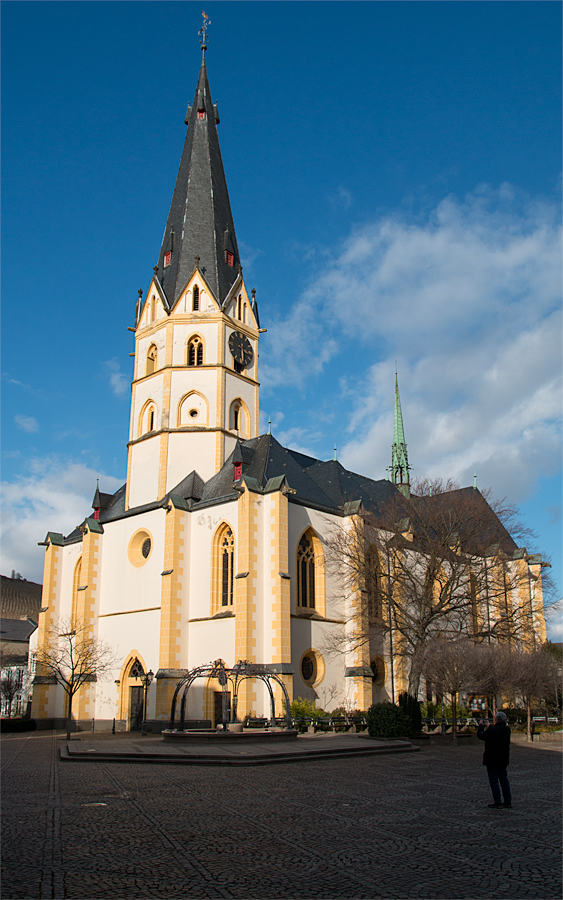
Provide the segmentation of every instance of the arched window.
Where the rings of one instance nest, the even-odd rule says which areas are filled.
[[[151,344],[147,353],[146,364],[146,375],[152,374],[157,368],[157,356],[158,352],[155,344]]]
[[[471,616],[471,630],[474,635],[478,634],[480,630],[479,615],[479,608],[477,592],[477,579],[474,573],[471,571],[469,578],[470,594]]]
[[[77,620],[78,596],[78,590],[81,585],[81,569],[82,557],[80,557],[75,566],[73,576],[73,588],[71,606],[71,612],[70,621],[71,629],[75,627]]]
[[[243,438],[249,437],[249,429],[250,417],[248,409],[241,399],[237,397],[231,404],[229,411],[229,417],[228,426],[229,430],[237,432]]]
[[[154,295],[151,297],[150,304],[150,312],[149,321],[152,322],[155,320],[156,316],[156,298]]]
[[[132,665],[128,674],[128,677],[135,678],[139,678],[144,676],[144,670],[142,665],[137,658],[135,659]]]
[[[313,609],[315,608],[315,555],[311,532],[308,530],[302,536],[299,542],[297,550],[297,598],[298,606]]]
[[[225,522],[216,532],[213,543],[212,568],[212,615],[233,606],[234,600],[234,569],[235,541],[232,528]]]
[[[229,529],[224,532],[221,542],[221,605],[224,607],[233,605],[234,581],[234,539],[232,531]]]
[[[200,294],[198,285],[194,285],[193,292],[193,300],[192,307],[193,311],[199,311],[200,308],[199,303]]]
[[[382,615],[383,603],[381,571],[379,554],[377,548],[372,545],[366,550],[365,565],[365,585],[367,604],[367,611],[369,620],[380,619]]]
[[[153,401],[149,399],[144,406],[140,415],[139,422],[139,436],[152,432],[156,429],[157,421],[157,412],[156,407]]]
[[[203,365],[203,344],[199,336],[193,336],[188,343],[188,366],[199,366]]]

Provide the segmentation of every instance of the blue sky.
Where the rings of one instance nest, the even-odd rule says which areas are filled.
[[[555,580],[561,585],[561,94],[561,7],[541,2],[206,2],[211,21],[207,62],[212,93],[221,114],[219,133],[247,287],[256,289],[263,326],[260,359],[262,431],[270,416],[279,441],[325,459],[336,444],[343,465],[377,479],[390,462],[395,361],[398,367],[407,442],[414,476],[443,476],[486,487],[520,505],[525,519],[540,534],[534,547],[553,556]],[[109,492],[125,480],[133,315],[138,287],[146,291],[159,249],[183,141],[185,107],[192,100],[199,68],[200,4],[185,2],[6,2],[2,3],[3,233],[3,477],[4,527],[2,571],[42,580],[42,551],[36,545],[48,529],[69,532],[88,511],[97,480]],[[551,636],[562,640],[563,630],[554,620]]]

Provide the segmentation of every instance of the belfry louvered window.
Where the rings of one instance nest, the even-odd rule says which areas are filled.
[[[203,365],[203,344],[200,338],[197,336],[190,339],[188,346],[188,366],[199,366]]]
[[[297,552],[297,583],[298,605],[302,607],[315,608],[315,559],[314,548],[311,534],[306,532],[302,536],[299,542]]]
[[[221,605],[224,607],[233,605],[234,581],[234,538],[231,529],[227,529],[224,534],[221,541]]]

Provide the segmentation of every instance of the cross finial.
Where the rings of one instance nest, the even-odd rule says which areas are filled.
[[[202,27],[198,33],[200,37],[200,41],[202,49],[203,55],[204,55],[207,48],[207,41],[206,30],[212,22],[204,11],[202,11],[203,21]]]

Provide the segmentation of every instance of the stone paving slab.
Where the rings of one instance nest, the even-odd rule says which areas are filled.
[[[265,743],[249,735],[243,744],[237,734],[231,746],[224,740],[216,744],[191,742],[173,744],[158,738],[130,736],[128,740],[111,741],[85,737],[62,744],[59,751],[60,759],[65,762],[124,762],[164,764],[242,766],[263,765],[286,762],[297,762],[365,755],[417,752],[419,748],[407,741],[375,740],[363,735],[337,734],[298,735],[292,742],[277,742]]]
[[[561,898],[561,753],[557,746],[515,745],[509,770],[514,802],[513,810],[489,810],[490,794],[480,745],[425,744],[418,753],[362,756],[254,768],[180,767],[171,764],[63,765],[57,750],[66,743],[61,734],[2,735],[3,900],[136,900],[142,898],[193,900],[375,900],[549,900]],[[108,737],[107,745],[126,744],[129,738]]]

